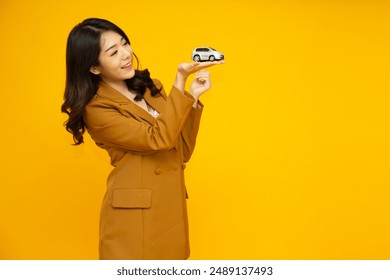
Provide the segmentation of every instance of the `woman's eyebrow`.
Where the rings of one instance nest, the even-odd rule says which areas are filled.
[[[109,52],[108,51],[113,48],[118,44],[115,44],[111,46],[106,49],[105,52]],[[121,39],[121,43],[124,39],[124,38],[123,36]]]
[[[113,45],[106,49],[105,52],[109,52],[108,51],[116,46],[116,45],[117,44]]]

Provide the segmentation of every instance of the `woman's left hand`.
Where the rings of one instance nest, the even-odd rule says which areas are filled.
[[[190,93],[196,100],[205,92],[211,88],[210,72],[209,72],[205,70],[200,70],[199,72],[195,74],[195,79],[191,84],[190,89]]]

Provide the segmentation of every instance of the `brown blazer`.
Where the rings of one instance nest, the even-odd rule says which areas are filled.
[[[185,163],[189,160],[194,149],[203,107],[197,109],[193,109],[194,98],[187,93],[183,93],[173,87],[168,97],[163,89],[157,96],[152,97],[149,90],[145,93],[144,99],[161,114],[156,120],[144,110],[105,83],[101,82],[97,94],[86,107],[84,118],[89,133],[99,147],[107,150],[114,168],[108,177],[106,194],[103,200],[100,219],[100,234],[99,255],[100,259],[187,259],[190,253],[189,248],[188,226],[184,174]],[[154,80],[157,87],[162,87],[158,81]]]

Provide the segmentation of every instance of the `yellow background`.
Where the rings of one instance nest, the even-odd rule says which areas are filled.
[[[79,1],[43,1],[0,0],[0,77],[2,105],[0,111],[1,132],[0,143],[1,166],[0,213],[0,259],[97,259],[98,219],[107,174],[110,170],[108,156],[87,137],[84,146],[71,147],[72,139],[62,126],[66,116],[60,113],[65,79],[65,48],[67,36],[74,25],[88,17],[103,17],[115,22],[125,30],[144,68],[149,68],[153,77],[160,79],[167,89],[171,87],[178,63],[189,60],[193,47],[206,45],[226,53],[226,64],[212,69],[213,89],[201,99],[206,105],[195,153],[186,170],[191,235],[192,259],[390,259],[390,177],[389,173],[390,143],[389,88],[390,64],[390,2],[383,0],[329,1],[263,1],[257,0],[179,1]]]

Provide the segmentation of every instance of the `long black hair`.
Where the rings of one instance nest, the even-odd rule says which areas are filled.
[[[83,144],[83,135],[86,129],[86,126],[83,119],[83,114],[86,106],[96,93],[100,82],[100,76],[90,73],[90,68],[94,66],[99,66],[99,56],[101,49],[100,39],[103,32],[108,31],[113,31],[119,34],[130,44],[130,41],[124,31],[113,23],[104,19],[94,18],[89,18],[74,27],[68,36],[66,54],[66,81],[64,97],[64,102],[61,107],[61,112],[68,114],[68,119],[65,123],[66,130],[72,134],[75,145]],[[125,81],[128,89],[136,94],[135,100],[138,101],[142,99],[148,87],[153,97],[162,90],[156,87],[151,79],[149,71],[145,70],[135,70],[135,76]],[[137,62],[137,69],[139,65],[138,58],[133,54]]]

